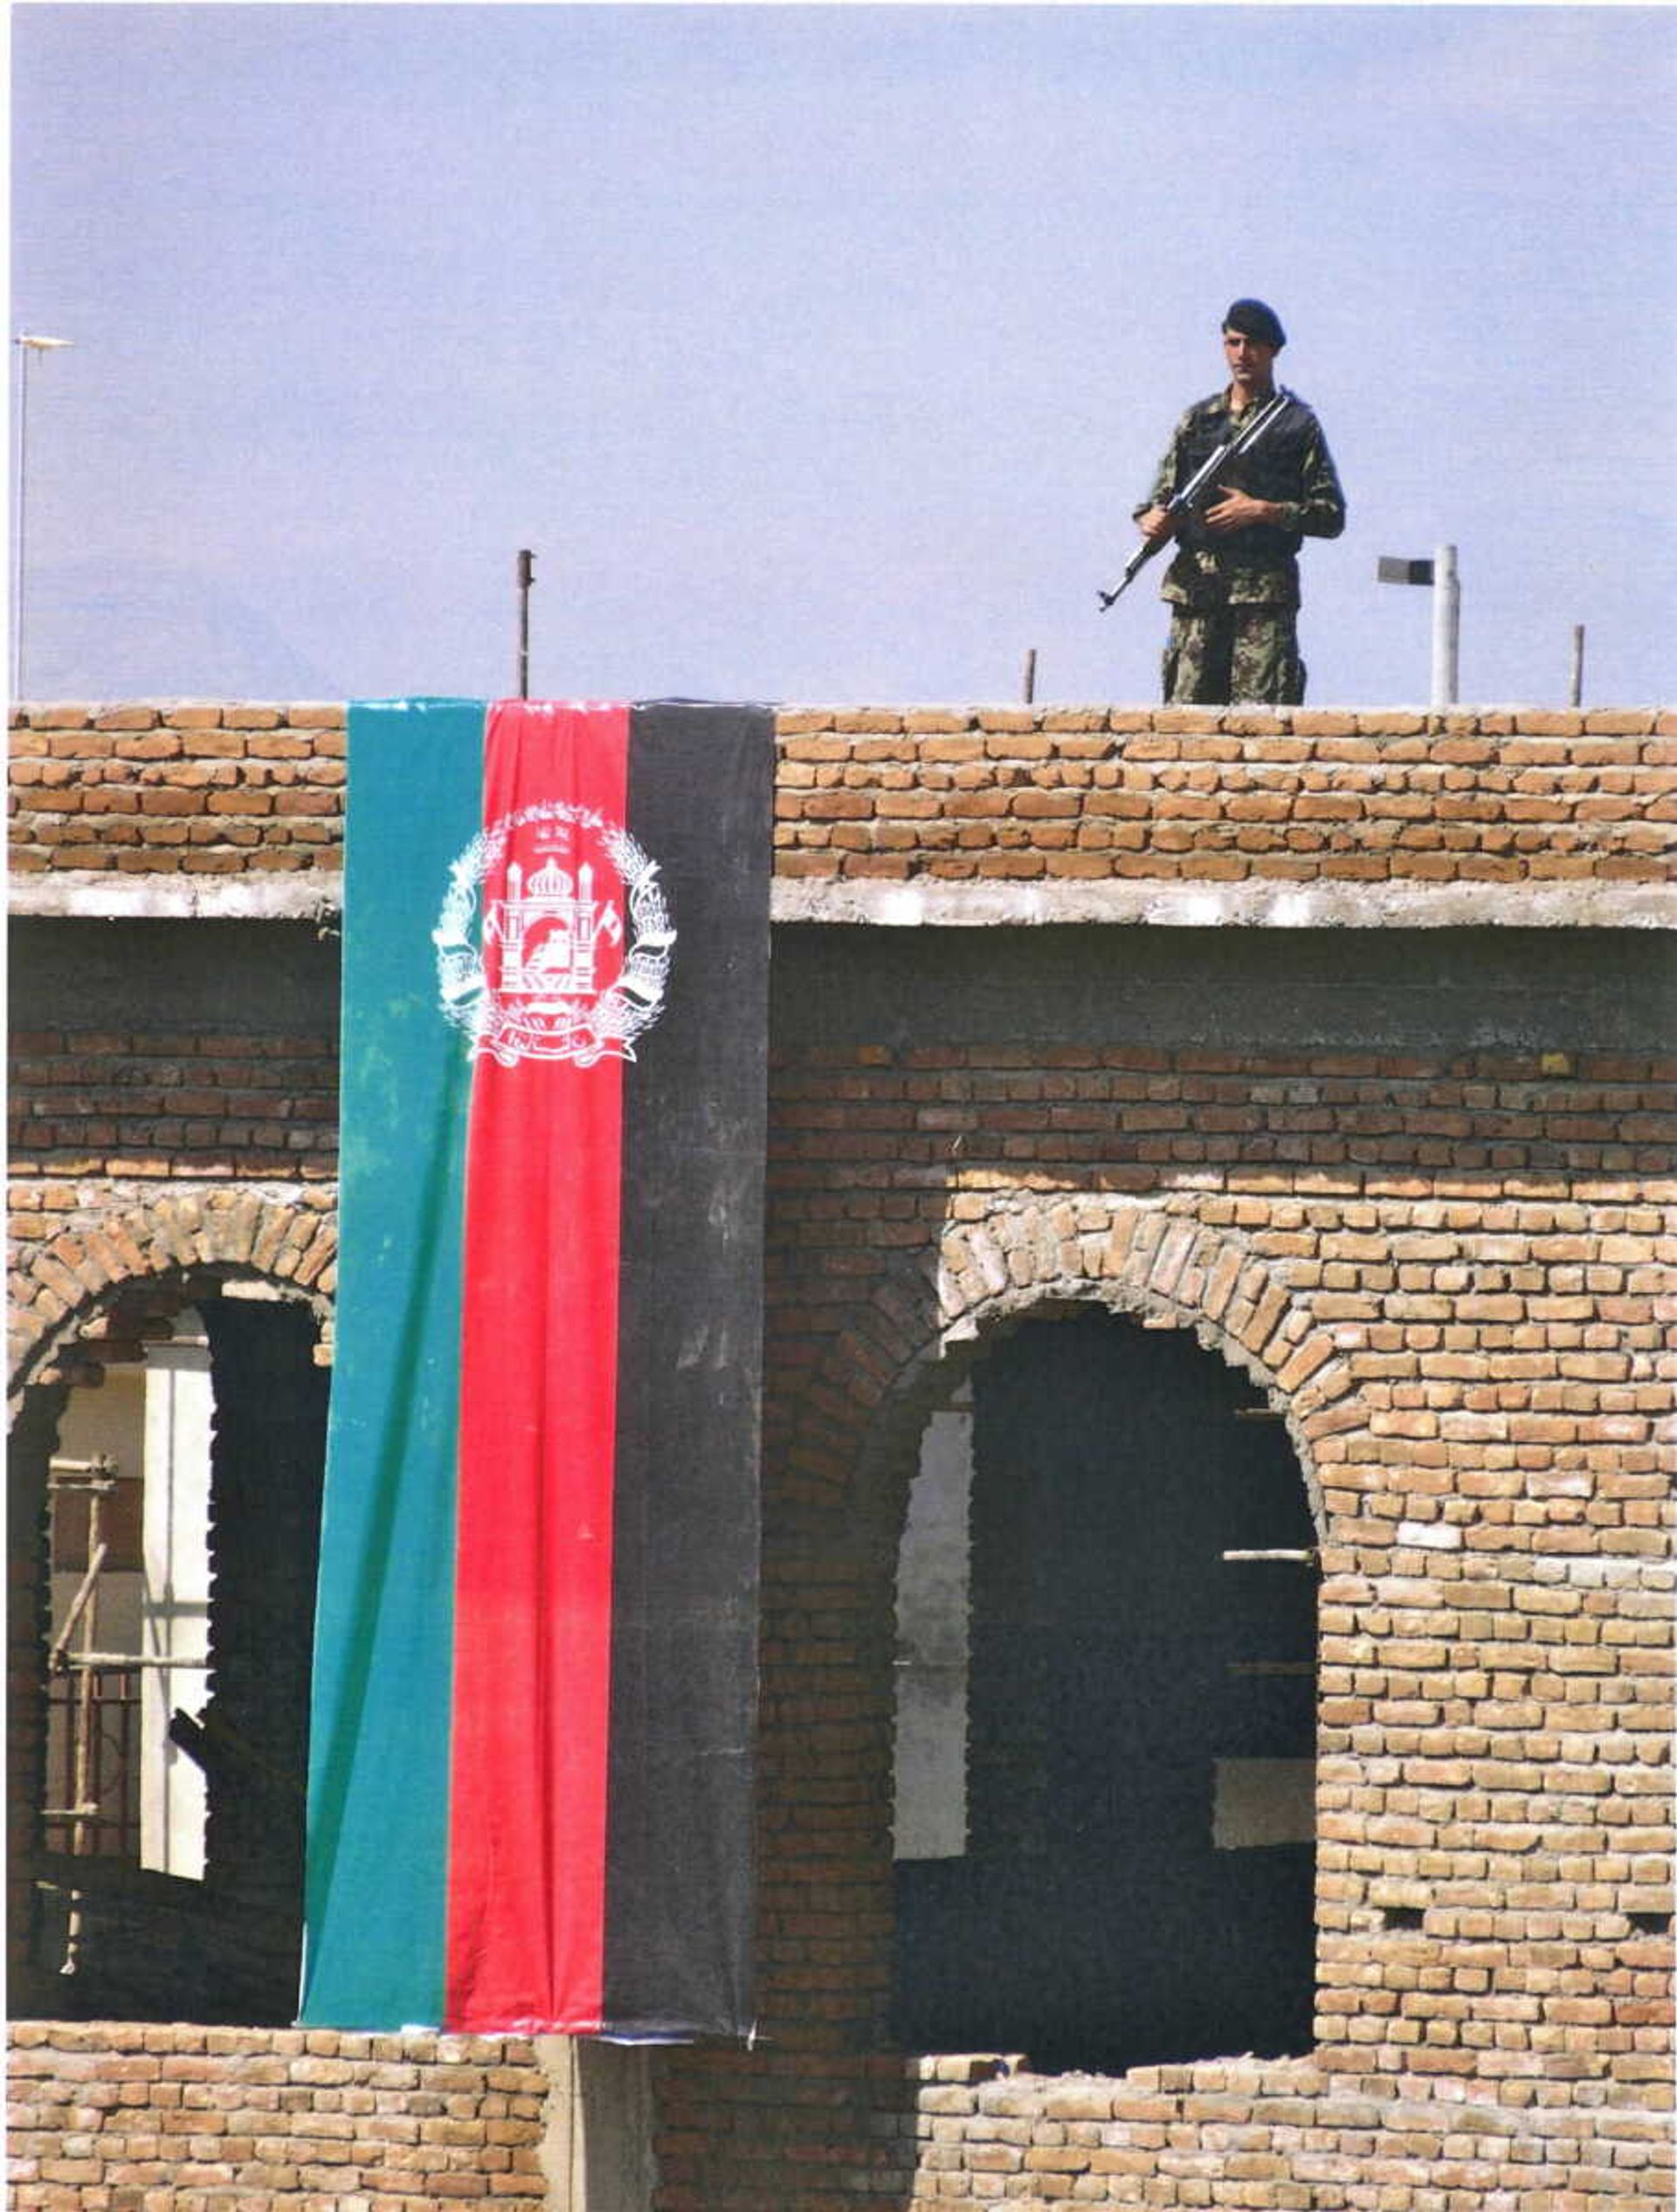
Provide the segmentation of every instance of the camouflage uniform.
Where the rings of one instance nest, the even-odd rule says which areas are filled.
[[[1163,699],[1174,703],[1301,703],[1307,674],[1297,646],[1296,620],[1300,599],[1297,554],[1303,536],[1336,537],[1345,527],[1345,501],[1327,444],[1315,414],[1297,399],[1250,451],[1229,464],[1222,480],[1259,498],[1282,502],[1287,515],[1282,526],[1256,525],[1218,537],[1194,516],[1184,522],[1161,594],[1173,611],[1163,660]],[[1178,422],[1148,498],[1134,510],[1136,516],[1165,502],[1238,425],[1226,391],[1194,404]]]

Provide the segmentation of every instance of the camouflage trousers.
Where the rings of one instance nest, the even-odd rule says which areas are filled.
[[[1209,612],[1175,606],[1163,664],[1163,697],[1166,703],[1219,705],[1235,703],[1302,704],[1307,671],[1298,652],[1295,609],[1271,605],[1236,605]]]

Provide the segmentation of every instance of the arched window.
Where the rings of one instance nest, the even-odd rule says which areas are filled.
[[[171,1712],[201,1708],[207,1694],[210,1466],[213,1402],[204,1317],[189,1306],[135,1358],[100,1367],[98,1387],[72,1390],[65,1407],[46,1480],[51,1581],[48,1631],[48,1742],[44,1837],[49,1853],[107,1859],[189,1879],[203,1877],[205,1799],[203,1771],[169,1736]]]
[[[898,1579],[895,2032],[912,2049],[1024,2050],[1039,2069],[1115,2071],[1136,2063],[1309,2048],[1312,2022],[1316,1535],[1302,1476],[1284,1427],[1248,1379],[1180,1331],[1154,1329],[1092,1307],[1070,1317],[1027,1321],[977,1358],[966,1391],[928,1423],[909,1505]]]
[[[293,2016],[300,1933],[307,1708],[327,1387],[308,1307],[259,1282],[198,1281],[170,1301],[155,1287],[89,1339],[98,1364],[69,1359],[81,1384],[45,1391],[19,1427],[12,1477],[40,1585],[32,1660],[38,1752],[28,1768],[31,1803],[14,1808],[13,1835],[30,1836],[27,1980],[57,2015],[272,2022]]]

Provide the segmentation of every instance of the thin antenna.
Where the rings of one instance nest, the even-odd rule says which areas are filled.
[[[529,697],[529,608],[535,556],[530,550],[521,550],[517,556],[516,577],[518,604],[517,696],[522,700]]]
[[[27,583],[27,559],[25,519],[29,461],[27,425],[30,367],[32,356],[46,351],[69,349],[74,342],[61,338],[27,332],[15,334],[12,342],[18,354],[15,522],[12,695],[15,700],[23,698],[25,682],[25,597]]]

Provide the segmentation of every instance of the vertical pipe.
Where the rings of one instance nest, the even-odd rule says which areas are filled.
[[[1460,598],[1454,544],[1437,548],[1433,575],[1432,704],[1434,709],[1446,708],[1457,702]]]
[[[1023,698],[1024,703],[1031,704],[1034,702],[1037,655],[1037,648],[1032,647],[1026,653],[1024,667]]]
[[[529,697],[529,610],[534,561],[533,551],[522,549],[517,555],[516,576],[518,592],[517,695],[521,701]]]
[[[1581,706],[1584,653],[1585,627],[1582,625],[1575,625],[1572,631],[1572,657],[1569,701],[1571,707],[1576,709]]]

